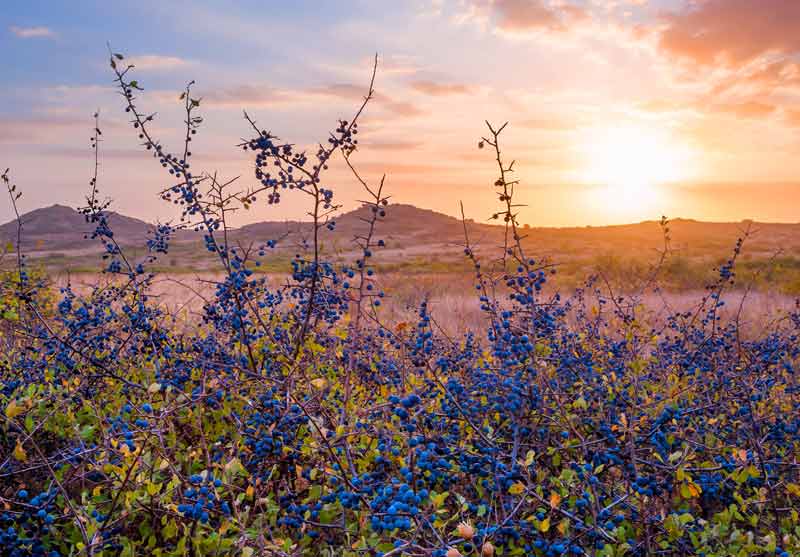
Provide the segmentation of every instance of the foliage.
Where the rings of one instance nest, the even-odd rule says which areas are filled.
[[[358,119],[374,92],[371,82],[363,106],[310,154],[260,128],[248,117],[254,136],[240,146],[254,155],[256,186],[246,190],[191,167],[191,142],[202,122],[190,84],[179,98],[186,112],[185,144],[175,155],[151,136],[152,117],[139,110],[136,95],[141,88],[121,54],[109,58],[133,129],[171,179],[161,196],[182,206],[181,223],[156,227],[145,255],[132,259],[116,244],[94,176],[84,213],[105,249],[105,271],[116,279],[79,296],[68,284],[57,294],[29,276],[22,256],[15,275],[5,278],[3,296],[25,310],[3,314],[4,365],[0,377],[0,503],[0,546],[4,555],[243,555],[467,555],[720,556],[791,555],[800,553],[799,405],[797,376],[799,313],[749,339],[740,334],[737,320],[723,323],[718,314],[743,244],[740,240],[695,310],[671,315],[658,327],[639,320],[637,296],[608,295],[593,281],[568,298],[542,293],[552,269],[524,253],[513,197],[518,186],[500,150],[501,126],[480,141],[498,165],[499,220],[505,224],[505,242],[497,261],[480,262],[474,251],[465,218],[465,256],[475,271],[476,295],[486,317],[486,334],[450,338],[438,330],[427,301],[421,300],[416,323],[384,324],[381,314],[382,293],[372,257],[381,248],[380,221],[391,209],[382,184],[370,185],[356,169]],[[199,229],[224,272],[195,329],[185,332],[148,292],[160,257],[169,252],[169,237],[178,226]],[[261,202],[280,203],[289,194],[308,201],[314,234],[291,262],[291,279],[275,287],[255,271],[281,238],[255,245],[230,245],[227,236],[229,211]],[[355,239],[362,256],[344,269],[321,259],[316,231],[335,226],[335,201],[324,172],[333,156],[342,157],[369,195],[368,233]],[[41,296],[57,296],[57,303],[45,312]],[[596,290],[600,304],[591,307],[588,292]],[[97,154],[101,134],[97,123],[93,146]]]

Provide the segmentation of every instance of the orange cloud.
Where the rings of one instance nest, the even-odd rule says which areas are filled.
[[[567,31],[569,23],[589,18],[589,11],[574,4],[564,3],[555,6],[540,0],[472,0],[468,5],[473,15],[485,19],[491,20],[494,26],[503,31],[514,33],[526,32],[539,30],[550,31]]]
[[[358,145],[366,151],[406,151],[421,148],[424,144],[421,142],[395,140],[397,141],[361,141]]]
[[[542,131],[554,132],[565,131],[563,132],[572,131],[578,129],[581,123],[576,118],[563,118],[555,116],[536,116],[530,118],[514,122],[515,126]]]
[[[773,105],[755,101],[744,101],[746,102],[724,104],[717,107],[721,110],[735,115],[742,118],[757,118],[767,116],[775,111],[776,107]]]
[[[411,88],[416,91],[431,96],[442,96],[464,94],[472,93],[472,89],[469,85],[454,83],[442,83],[426,80],[419,81],[415,81],[411,83]]]
[[[769,54],[790,55],[800,53],[800,2],[792,0],[707,0],[694,3],[692,8],[684,12],[670,14],[665,19],[666,27],[660,34],[659,45],[664,52],[706,66],[721,64],[730,67],[739,67]]]
[[[794,109],[789,109],[785,111],[785,121],[791,126],[796,127],[800,127],[800,110]]]
[[[497,24],[501,29],[510,30],[525,30],[536,28],[558,29],[562,27],[562,23],[556,12],[537,0],[532,1],[524,0],[496,0],[493,5],[497,18]]]

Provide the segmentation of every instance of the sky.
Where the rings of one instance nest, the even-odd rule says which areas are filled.
[[[488,0],[328,1],[210,0],[137,2],[5,0],[0,15],[0,161],[23,192],[22,211],[57,203],[80,206],[94,166],[89,142],[95,111],[99,111],[103,133],[99,186],[118,212],[152,221],[174,219],[177,211],[156,194],[172,182],[140,146],[114,87],[106,43],[124,55],[141,88],[138,107],[157,114],[154,131],[164,144],[179,149],[182,121],[178,96],[187,81],[195,80],[204,123],[193,144],[194,167],[253,186],[252,159],[236,145],[250,133],[243,110],[280,138],[311,149],[335,127],[338,118],[351,118],[367,90],[374,54],[379,58],[374,97],[361,119],[359,149],[352,160],[373,183],[384,174],[392,200],[457,215],[462,201],[468,217],[486,221],[498,202],[492,186],[497,174],[490,151],[476,147],[488,121],[508,125],[502,136],[504,155],[514,162],[521,221],[534,226],[576,226],[635,222],[669,216],[715,221],[800,221],[800,2],[793,0]],[[286,196],[279,207],[260,204],[236,215],[234,223],[304,218],[306,198]],[[364,196],[341,162],[336,162],[324,180],[344,210],[355,208]],[[11,219],[10,205],[1,203],[0,220]]]

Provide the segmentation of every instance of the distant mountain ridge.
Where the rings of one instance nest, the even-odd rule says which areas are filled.
[[[71,250],[92,248],[97,245],[97,241],[86,237],[92,234],[94,226],[86,221],[85,216],[75,209],[64,205],[56,204],[50,206],[33,210],[19,217],[23,224],[22,248],[29,251],[50,250]],[[148,231],[152,226],[144,221],[109,211],[109,224],[121,244],[130,245],[146,241]],[[0,226],[0,238],[5,243],[9,242],[16,243],[18,227],[16,219]]]
[[[526,227],[522,230],[528,241],[538,249],[555,252],[563,250],[654,249],[662,244],[662,236],[658,221],[645,221],[633,224],[552,228],[548,227]],[[98,241],[87,237],[93,229],[80,212],[68,206],[57,204],[28,212],[21,217],[23,224],[23,249],[28,252],[64,252],[99,249]],[[463,242],[464,223],[454,217],[408,204],[392,204],[387,207],[387,214],[377,227],[377,236],[396,246],[421,248],[427,245],[451,245]],[[717,247],[721,249],[732,244],[749,222],[712,223],[688,219],[674,219],[671,223],[672,242],[678,246]],[[309,222],[292,222],[264,221],[243,226],[230,232],[230,239],[242,242],[263,242],[290,233],[296,237],[307,236],[311,229]],[[366,205],[334,217],[336,224],[333,233],[324,228],[321,235],[323,241],[342,247],[348,246],[354,237],[366,231],[370,210]],[[135,218],[110,211],[109,222],[117,241],[124,246],[143,246],[154,225]],[[778,223],[749,223],[764,240],[785,249],[800,249],[800,224]],[[503,225],[467,221],[471,240],[495,247],[502,238]],[[0,239],[5,243],[16,241],[17,225],[15,220],[0,226]],[[177,235],[173,242],[185,245],[190,242],[200,241],[199,235],[186,231]]]

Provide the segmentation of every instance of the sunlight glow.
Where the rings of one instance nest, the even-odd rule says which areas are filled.
[[[582,150],[584,155],[582,181],[597,186],[592,204],[612,209],[613,212],[645,216],[654,211],[658,211],[663,198],[665,184],[687,179],[690,175],[691,152],[662,130],[628,126],[589,130]]]

